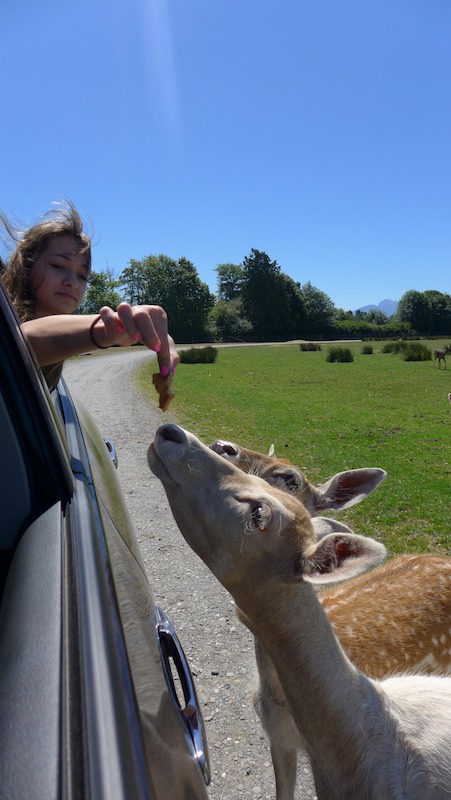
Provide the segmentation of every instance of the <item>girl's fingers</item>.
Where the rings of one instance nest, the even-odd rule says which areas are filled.
[[[139,341],[157,353],[161,369],[167,367],[169,371],[172,367],[171,351],[167,331],[167,315],[162,307],[149,305],[131,307],[127,304],[119,304],[118,309],[118,314],[128,334],[135,341]]]
[[[107,340],[110,344],[114,344],[118,343],[118,325],[121,324],[120,320],[116,311],[106,306],[101,308],[99,313],[102,321],[105,327],[105,333]]]
[[[105,325],[107,339],[113,343],[125,345],[139,341],[150,349],[158,353],[158,359],[161,373],[163,377],[173,371],[179,362],[179,357],[173,339],[168,334],[166,313],[162,307],[149,305],[137,306],[131,306],[127,303],[121,303],[118,307],[116,312],[108,307],[103,307],[99,312]]]

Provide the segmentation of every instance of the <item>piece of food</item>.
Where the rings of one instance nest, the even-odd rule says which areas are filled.
[[[161,373],[154,373],[152,376],[152,381],[159,395],[159,407],[164,411],[166,411],[174,396],[171,387],[173,377],[172,373],[164,377],[159,374]]]

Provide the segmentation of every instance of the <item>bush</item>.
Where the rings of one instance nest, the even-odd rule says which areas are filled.
[[[370,345],[364,345],[362,348],[362,354],[373,354],[373,347]]]
[[[423,344],[410,342],[402,348],[402,358],[406,361],[427,361],[432,359],[431,349]]]
[[[353,362],[354,358],[352,353],[349,348],[337,347],[333,347],[329,349],[328,355],[326,360],[329,362],[338,362],[342,363],[347,362]]]
[[[382,353],[392,353],[396,354],[404,350],[407,345],[407,342],[400,340],[388,342],[384,345],[382,349]]]
[[[206,363],[215,363],[217,356],[217,349],[211,346],[207,346],[202,348],[191,348],[188,350],[183,350],[179,351],[180,362],[185,364]]]
[[[321,349],[321,345],[313,342],[304,342],[300,343],[300,350],[303,351],[320,351]]]

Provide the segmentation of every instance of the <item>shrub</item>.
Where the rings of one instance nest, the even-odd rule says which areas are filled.
[[[321,345],[313,342],[304,342],[300,343],[300,350],[303,351],[320,351],[321,349]]]
[[[349,348],[339,347],[333,347],[329,349],[328,355],[326,360],[329,362],[338,362],[342,363],[347,362],[353,362],[354,358],[352,353]]]
[[[431,360],[432,356],[431,349],[425,345],[421,343],[415,342],[409,342],[406,346],[402,348],[402,358],[406,361],[424,361]]]
[[[364,345],[362,348],[362,354],[373,354],[373,347],[370,345]]]
[[[382,349],[382,353],[392,353],[396,354],[404,350],[408,343],[402,340],[398,340],[396,341],[388,342],[384,345]]]
[[[188,350],[183,350],[179,351],[180,362],[185,364],[206,363],[215,363],[217,356],[217,349],[211,346],[207,346],[202,348],[191,348]]]

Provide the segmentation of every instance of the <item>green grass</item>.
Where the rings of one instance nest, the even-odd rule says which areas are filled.
[[[451,390],[451,370],[438,370],[433,361],[406,362],[398,355],[381,353],[383,343],[375,343],[372,357],[362,355],[360,343],[346,343],[354,355],[353,363],[327,363],[328,344],[316,352],[301,352],[299,345],[220,347],[216,364],[179,365],[174,384],[175,398],[171,408],[172,417],[208,444],[217,438],[227,439],[266,453],[273,442],[277,456],[288,458],[304,471],[312,482],[318,483],[345,469],[367,466],[383,467],[389,475],[375,493],[362,503],[340,514],[340,518],[358,532],[372,535],[385,543],[391,553],[408,552],[451,552],[451,406],[446,396]],[[140,385],[146,389],[151,402],[156,402],[150,374],[156,365],[149,364],[140,374]]]

